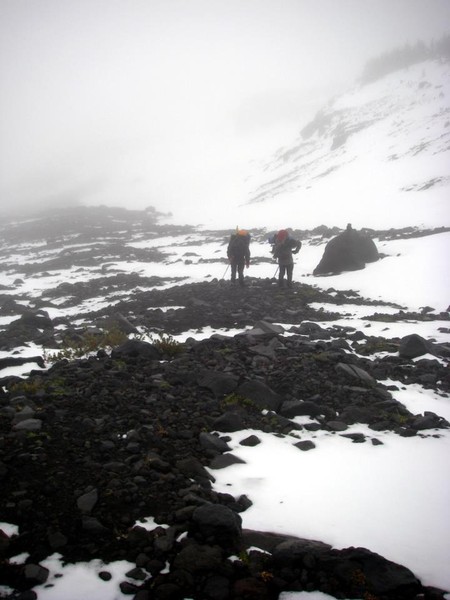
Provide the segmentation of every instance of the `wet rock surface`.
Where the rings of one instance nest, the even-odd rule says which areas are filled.
[[[65,347],[61,326],[75,336],[88,326],[99,332],[114,325],[128,333],[139,330],[167,336],[208,327],[247,330],[231,337],[215,335],[199,342],[191,338],[181,344],[132,340],[76,360],[60,360],[46,370],[32,370],[26,378],[0,375],[0,520],[19,525],[19,535],[9,537],[0,530],[0,582],[16,590],[12,598],[23,600],[35,597],[31,587],[47,582],[48,572],[39,562],[57,551],[67,562],[102,558],[105,562],[126,559],[135,565],[121,585],[122,592],[137,600],[190,597],[203,600],[277,598],[282,591],[320,590],[338,598],[362,598],[384,600],[441,599],[443,591],[423,587],[411,571],[363,548],[333,549],[323,540],[306,540],[272,534],[269,514],[265,533],[242,530],[242,515],[252,504],[251,494],[238,497],[213,491],[214,472],[240,460],[230,450],[228,433],[247,429],[257,433],[242,436],[241,444],[252,448],[262,443],[257,431],[290,437],[300,452],[315,452],[320,440],[303,439],[314,430],[342,436],[350,443],[380,444],[380,430],[403,436],[438,436],[450,425],[434,412],[415,416],[392,397],[393,388],[380,383],[388,379],[407,385],[415,383],[449,397],[448,347],[419,339],[386,339],[332,323],[338,314],[312,308],[311,303],[372,305],[352,291],[338,293],[296,283],[291,290],[279,289],[272,280],[247,278],[245,288],[235,288],[225,281],[173,285],[166,289],[138,289],[163,282],[112,276],[49,288],[44,306],[34,297],[25,309],[19,296],[1,297],[1,314],[18,316],[0,330],[1,349],[12,350],[3,367],[14,365],[13,349],[21,343],[37,342],[54,351]],[[130,292],[124,300],[95,312],[80,312],[72,317],[51,319],[45,307],[54,300],[76,306],[80,299],[116,292],[119,285]],[[413,316],[415,320],[448,319],[448,313],[435,314],[431,308]],[[366,423],[373,434],[345,433],[349,425]],[[74,226],[73,234],[78,242],[92,243],[88,225],[82,233]],[[159,525],[150,532],[143,527],[143,520],[151,515]],[[9,558],[29,552],[24,565],[13,564]],[[65,246],[57,231],[47,244]],[[120,256],[118,246],[108,246],[108,257]],[[411,319],[401,308],[391,320]],[[112,577],[106,567],[98,577],[106,581]],[[311,417],[303,426],[294,420],[299,416]],[[120,239],[123,222],[112,232]],[[89,260],[94,261],[99,248],[93,247]],[[289,323],[289,337],[280,323]]]
[[[185,593],[197,598],[275,598],[283,590],[318,589],[342,597],[415,598],[423,589],[411,572],[363,549],[333,550],[321,544],[281,543],[272,555],[246,550],[239,515],[251,505],[251,497],[235,497],[213,491],[214,471],[235,462],[227,444],[227,432],[249,428],[285,436],[294,433],[292,441],[300,450],[314,452],[315,443],[302,438],[302,431],[321,430],[344,436],[348,424],[367,423],[374,436],[350,435],[348,443],[376,443],[378,431],[389,430],[399,435],[436,435],[449,424],[436,414],[414,415],[392,397],[389,389],[378,381],[390,378],[409,384],[420,382],[446,396],[450,391],[447,369],[437,360],[424,359],[415,363],[395,352],[381,359],[369,359],[348,350],[365,342],[349,328],[320,327],[286,337],[275,330],[264,331],[256,325],[261,319],[281,321],[287,309],[295,311],[300,328],[316,315],[306,304],[310,295],[320,293],[301,285],[282,293],[268,280],[240,289],[216,282],[148,292],[131,305],[127,317],[140,324],[147,298],[149,305],[199,298],[203,308],[183,315],[165,313],[164,330],[181,330],[192,315],[202,324],[207,305],[221,324],[232,326],[229,313],[245,315],[239,323],[250,328],[235,337],[214,336],[199,342],[192,339],[171,349],[137,340],[120,345],[110,354],[103,352],[85,359],[59,362],[45,371],[32,371],[28,378],[4,377],[0,397],[1,494],[0,509],[2,520],[20,525],[20,534],[7,540],[3,547],[2,580],[19,589],[25,590],[37,581],[26,576],[24,568],[8,564],[8,557],[29,551],[28,564],[39,565],[39,561],[57,550],[69,562],[101,557],[106,561],[127,559],[154,576],[127,593],[152,598],[183,598]],[[140,519],[150,516],[170,527],[149,532],[138,525]],[[313,419],[305,427],[291,420],[302,414]],[[172,565],[170,573],[160,573],[167,562]],[[233,553],[241,558],[234,562],[227,559]],[[401,340],[389,342],[398,350]],[[243,443],[258,445],[258,438]]]
[[[344,232],[329,241],[325,248],[323,256],[314,270],[314,275],[330,274],[363,269],[366,263],[377,261],[379,257],[378,251],[376,246],[372,239],[364,232],[360,232],[353,229],[350,224]]]

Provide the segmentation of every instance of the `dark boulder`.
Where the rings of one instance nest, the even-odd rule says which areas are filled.
[[[251,400],[253,402],[260,408],[274,411],[278,411],[282,401],[282,398],[268,386],[262,382],[255,380],[254,380],[243,383],[237,390],[237,394]]]
[[[36,363],[40,368],[45,368],[45,364],[44,360],[42,356],[33,356],[31,357],[6,357],[0,359],[0,370],[11,367],[20,366],[29,363]]]
[[[212,391],[214,395],[218,398],[222,397],[232,392],[237,388],[238,380],[235,376],[218,372],[205,370],[200,375],[197,381],[199,386],[206,388]]]
[[[215,452],[220,453],[226,452],[231,450],[230,446],[221,438],[217,435],[212,434],[207,432],[201,432],[199,435],[199,440],[201,447],[207,450],[211,450]]]
[[[413,422],[411,424],[412,429],[417,430],[422,430],[436,428],[444,428],[449,426],[447,421],[441,417],[430,411],[425,411],[423,415],[416,415]]]
[[[259,445],[261,442],[260,438],[255,435],[250,435],[238,443],[243,446],[253,447]]]
[[[176,466],[180,472],[189,477],[194,479],[201,478],[209,480],[214,481],[214,477],[208,473],[204,466],[196,459],[192,457],[187,457],[189,458],[182,459],[176,462]]]
[[[303,440],[294,444],[296,447],[303,451],[308,451],[315,448],[316,446],[314,442],[310,440]]]
[[[302,401],[294,400],[292,401],[285,401],[281,406],[280,413],[285,417],[290,419],[299,416],[308,416],[312,418],[318,417],[319,415],[323,414],[323,408],[316,403],[312,401]]]
[[[216,504],[207,504],[196,508],[193,514],[189,534],[202,543],[216,545],[229,550],[238,548],[240,544],[242,533],[242,520],[240,516],[230,509],[222,505]]]
[[[38,344],[44,344],[52,341],[54,330],[53,323],[46,311],[38,310],[26,309],[21,316],[10,323],[2,334],[2,344],[4,349],[9,348],[16,348],[19,346],[24,345],[28,342],[32,341]]]
[[[26,579],[30,581],[34,584],[42,584],[46,582],[48,578],[49,574],[49,570],[46,568],[38,564],[29,563],[24,566],[24,575]]]
[[[2,301],[0,308],[0,314],[5,315],[11,315],[20,314],[24,311],[24,307],[20,304],[18,304],[14,298],[7,298]]]
[[[232,432],[239,431],[245,428],[245,424],[244,417],[240,414],[231,411],[227,411],[214,420],[213,424],[213,428],[218,431],[227,432]]]
[[[399,355],[400,357],[405,358],[412,359],[429,353],[434,354],[433,346],[431,342],[429,342],[420,336],[416,334],[412,334],[404,337],[400,340]]]
[[[302,565],[305,555],[309,554],[320,555],[331,550],[331,546],[323,542],[309,539],[297,538],[291,538],[293,539],[284,540],[273,549],[273,560],[275,565],[286,566],[290,567]]]
[[[375,244],[371,238],[367,235],[352,229],[351,225],[348,225],[346,230],[328,242],[321,260],[313,272],[314,275],[338,274],[344,271],[350,271],[363,269],[368,262],[376,262],[379,258],[378,251]]]
[[[210,468],[215,470],[216,469],[220,469],[225,468],[234,464],[245,464],[245,461],[236,456],[231,453],[227,453],[222,455],[217,456],[211,461]]]
[[[174,567],[177,569],[181,569],[193,573],[204,571],[213,571],[219,568],[223,560],[222,551],[218,546],[200,545],[194,543],[187,546],[180,551],[175,558],[174,563]]]
[[[349,405],[345,406],[339,416],[339,419],[348,425],[351,425],[357,423],[368,423],[374,418],[378,416],[375,409],[370,406],[355,406]]]
[[[369,385],[376,385],[376,380],[371,377],[365,370],[355,365],[340,362],[336,366],[336,370],[343,372],[350,376],[360,380],[360,382],[365,383]]]
[[[126,334],[138,334],[139,330],[124,316],[121,313],[117,312],[114,316],[112,320],[112,325],[117,327],[118,329]]]
[[[22,316],[18,320],[17,322],[30,328],[43,329],[53,329],[53,324],[51,319],[47,311],[38,309],[39,310],[35,310],[29,309],[23,312]]]
[[[342,588],[348,591],[352,590],[359,597],[380,597],[398,600],[405,598],[411,598],[420,591],[420,583],[411,571],[405,567],[388,560],[379,555],[364,548],[350,548],[331,552],[321,557],[320,565],[323,570],[341,584]]]

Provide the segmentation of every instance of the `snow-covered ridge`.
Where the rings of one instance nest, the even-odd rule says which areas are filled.
[[[449,62],[426,61],[370,84],[356,86],[353,90],[329,102],[301,132],[292,145],[283,147],[250,178],[249,205],[256,203],[298,215],[305,226],[313,226],[325,222],[332,222],[342,226],[350,220],[361,226],[404,226],[414,216],[418,224],[438,226],[447,224],[450,183],[450,66]],[[266,210],[262,209],[262,217],[267,219]]]

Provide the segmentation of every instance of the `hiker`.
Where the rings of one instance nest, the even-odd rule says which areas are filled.
[[[230,238],[227,250],[227,254],[231,268],[231,283],[236,284],[236,274],[238,277],[239,285],[244,286],[244,267],[249,267],[250,257],[250,248],[249,250],[250,236],[246,230],[240,230],[237,228],[235,233],[230,236]]]
[[[284,280],[285,274],[287,279],[287,286],[292,288],[292,280],[294,264],[293,255],[298,253],[303,243],[295,239],[291,238],[287,230],[280,230],[272,239],[273,246],[272,251],[273,256],[277,259],[279,267],[278,284],[280,287],[284,287]]]

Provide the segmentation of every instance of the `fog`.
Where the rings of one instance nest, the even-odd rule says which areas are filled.
[[[2,212],[78,204],[119,206],[142,209],[149,205],[187,221],[193,206],[212,212],[247,200],[245,178],[254,163],[294,137],[325,101],[353,84],[368,59],[406,43],[429,42],[450,30],[450,0],[78,0],[74,2],[55,0],[0,0],[0,200]]]

